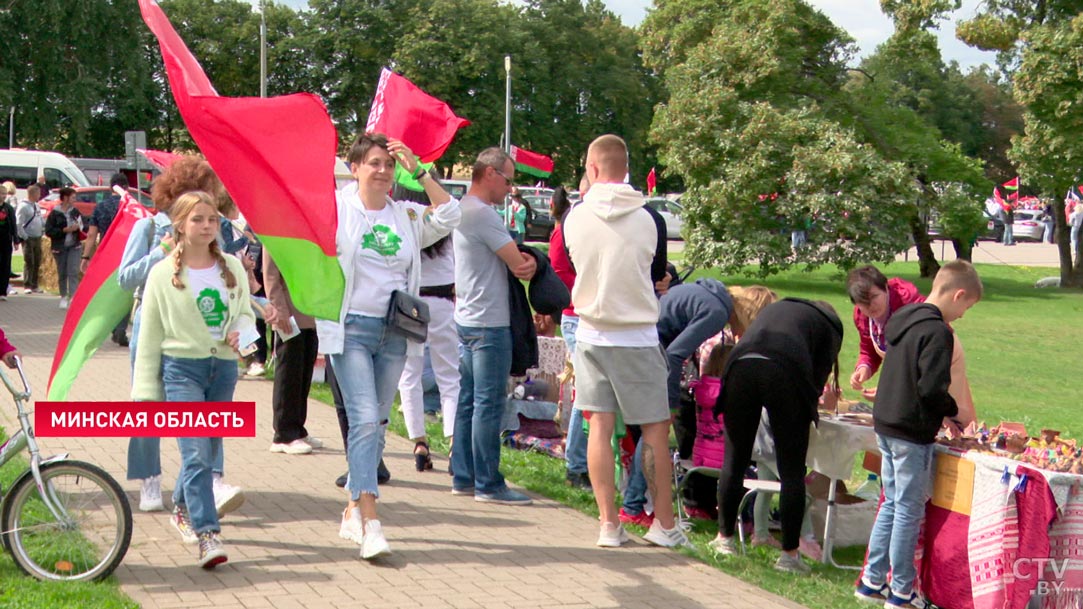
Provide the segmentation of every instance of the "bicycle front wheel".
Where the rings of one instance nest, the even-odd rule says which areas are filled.
[[[113,572],[125,556],[130,543],[133,525],[130,505],[119,484],[100,467],[79,461],[59,461],[42,465],[40,469],[45,492],[60,515],[59,520],[44,502],[32,476],[24,475],[10,491],[0,516],[3,526],[3,539],[20,569],[37,579],[66,581],[103,579]]]

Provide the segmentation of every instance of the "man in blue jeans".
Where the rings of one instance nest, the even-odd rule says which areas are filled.
[[[514,164],[511,158],[498,148],[489,148],[480,153],[474,165],[470,189],[461,201],[462,221],[454,234],[456,303],[454,316],[459,337],[460,365],[460,395],[455,420],[451,465],[453,473],[453,495],[474,495],[475,501],[512,505],[525,505],[533,502],[528,496],[508,488],[499,470],[501,422],[505,409],[512,350],[510,319],[508,269],[519,279],[528,280],[535,274],[536,263],[533,257],[522,255],[493,206],[504,200],[513,185]]]
[[[881,467],[884,501],[878,512],[869,541],[867,565],[854,594],[861,601],[908,609],[927,606],[913,589],[916,574],[914,556],[917,537],[924,514],[933,457],[933,445],[942,423],[959,427],[949,418],[958,415],[958,406],[949,392],[954,336],[948,324],[958,319],[982,297],[982,285],[973,266],[961,259],[945,264],[935,277],[930,295],[926,302],[907,305],[897,310],[886,325],[885,334],[889,347],[884,359],[873,414],[877,441],[883,458]],[[889,571],[891,575],[890,589],[887,582]]]

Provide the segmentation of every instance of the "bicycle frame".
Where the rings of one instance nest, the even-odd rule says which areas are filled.
[[[39,447],[34,436],[30,415],[23,403],[29,401],[31,394],[31,388],[23,370],[21,358],[15,357],[16,366],[23,388],[22,390],[17,389],[4,371],[0,368],[0,377],[15,401],[20,428],[0,448],[0,467],[25,448],[30,454],[30,471],[43,502],[58,522],[68,524],[72,521],[55,496],[52,488],[46,489],[40,473],[41,460]],[[66,453],[51,458],[46,461],[51,461],[67,458]]]

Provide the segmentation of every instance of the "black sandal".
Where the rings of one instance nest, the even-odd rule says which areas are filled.
[[[415,459],[415,468],[420,472],[433,469],[433,464],[427,442],[420,441],[415,443],[414,455]],[[418,452],[420,448],[424,448],[424,452]]]

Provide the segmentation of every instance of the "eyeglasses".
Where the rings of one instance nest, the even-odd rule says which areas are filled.
[[[510,186],[513,184],[513,180],[506,175],[498,169],[492,168],[495,173],[501,177],[506,181],[506,185]]]

